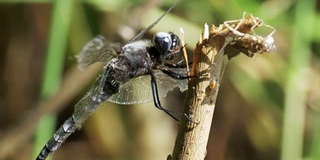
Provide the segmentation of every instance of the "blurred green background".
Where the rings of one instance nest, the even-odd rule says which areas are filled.
[[[206,160],[236,159],[241,160],[277,160],[320,159],[320,62],[319,32],[320,18],[318,1],[312,0],[299,1],[281,0],[252,1],[246,0],[239,1],[235,0],[182,0],[160,23],[143,37],[151,38],[154,33],[160,31],[172,31],[178,34],[180,26],[184,28],[188,51],[191,56],[204,23],[219,25],[227,20],[241,19],[244,11],[251,13],[277,29],[274,37],[277,50],[272,53],[256,55],[251,59],[242,54],[229,61],[222,81],[207,150]],[[82,73],[76,69],[76,55],[87,41],[98,34],[104,35],[108,40],[125,44],[142,29],[150,24],[175,2],[171,0],[81,0],[57,1],[41,0],[0,0],[0,159],[33,159],[56,129],[64,120],[72,114],[74,105],[89,88],[101,68],[101,64],[91,66]],[[171,118],[155,108],[152,103],[133,106],[119,106],[111,103],[107,103],[91,116],[82,129],[71,136],[51,157],[58,160],[93,159],[128,160],[163,160],[172,152],[178,124]],[[164,106],[172,110],[181,111],[186,96],[175,89],[162,102]],[[271,31],[263,27],[259,35],[265,36]]]

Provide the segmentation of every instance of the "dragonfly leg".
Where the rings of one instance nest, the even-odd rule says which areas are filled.
[[[179,114],[184,116],[190,121],[197,124],[200,122],[194,122],[190,116],[185,113],[177,112],[166,109],[163,107],[162,106],[159,99],[157,86],[156,81],[156,79],[152,71],[150,71],[151,79],[151,83],[152,91],[154,102],[155,107],[163,111],[168,115],[177,121],[180,121],[172,114]]]
[[[151,85],[152,91],[154,102],[155,107],[163,111],[168,115],[177,121],[180,121],[172,114],[175,113],[181,114],[181,113],[168,110],[169,109],[166,109],[161,105],[158,93],[158,91],[157,87],[156,80],[154,73],[152,71],[150,72],[151,78]]]
[[[182,75],[181,75],[170,70],[166,68],[160,68],[161,71],[171,77],[175,79],[186,79],[190,78],[199,77],[199,75],[192,76]]]

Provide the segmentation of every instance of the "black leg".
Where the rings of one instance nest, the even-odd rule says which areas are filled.
[[[102,103],[101,102],[105,101],[105,99],[103,99],[104,95],[103,87],[104,87],[106,80],[107,76],[105,76],[109,73],[107,73],[108,71],[106,68],[103,73],[96,82],[99,82],[99,87],[94,96],[96,97],[96,100],[94,100],[98,103]],[[99,81],[100,78],[100,83]]]
[[[177,121],[180,121],[175,117],[174,117],[172,113],[181,114],[181,113],[168,110],[161,106],[160,100],[159,99],[157,86],[156,81],[156,79],[153,72],[151,71],[150,70],[151,79],[151,83],[152,91],[154,102],[155,107],[163,111],[168,115]]]
[[[194,76],[189,76],[181,75],[172,71],[167,69],[168,68],[159,68],[162,72],[175,79],[186,79],[190,78],[199,77],[198,75]]]
[[[162,106],[159,99],[157,86],[156,81],[156,79],[153,72],[151,71],[150,70],[151,79],[151,83],[152,91],[154,102],[155,107],[163,111],[168,115],[177,121],[179,121],[175,116],[174,118],[173,114],[179,114],[185,116],[189,121],[194,123],[199,124],[199,122],[197,122],[193,121],[191,117],[188,115],[184,113],[178,112],[173,111],[166,109],[163,107]]]

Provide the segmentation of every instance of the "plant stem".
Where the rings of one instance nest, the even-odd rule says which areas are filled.
[[[200,43],[197,44],[194,57],[192,71],[191,75],[205,75],[198,78],[194,78],[189,81],[188,88],[187,98],[184,112],[192,118],[192,122],[184,117],[180,123],[178,134],[171,160],[203,160],[206,154],[206,148],[209,136],[217,96],[220,82],[220,74],[223,68],[222,66],[223,50],[223,46],[225,43],[225,39],[220,36],[214,36],[209,39],[205,39]]]

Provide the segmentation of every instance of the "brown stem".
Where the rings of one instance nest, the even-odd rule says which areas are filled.
[[[188,87],[189,89],[187,95],[186,104],[184,109],[184,113],[188,114],[194,122],[190,121],[185,118],[180,122],[178,134],[176,140],[174,150],[171,159],[176,160],[203,160],[206,154],[206,148],[210,131],[218,91],[222,70],[224,70],[222,61],[224,50],[225,38],[222,36],[212,36],[208,39],[205,39],[196,46],[191,75],[206,75],[199,78],[194,78],[189,81]]]

